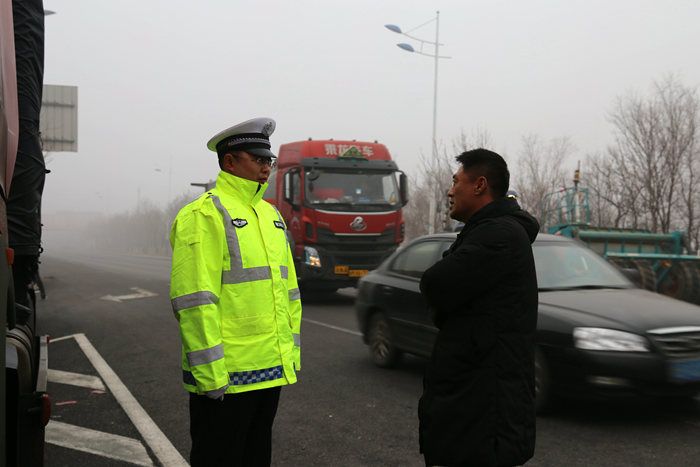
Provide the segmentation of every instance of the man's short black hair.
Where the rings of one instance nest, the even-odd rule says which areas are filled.
[[[224,162],[224,157],[226,154],[230,154],[235,157],[237,157],[245,151],[239,150],[230,150],[232,149],[226,147],[222,147],[221,149],[217,151],[218,160],[220,168],[223,170],[224,169],[223,160]]]
[[[509,181],[510,175],[506,162],[503,157],[496,153],[483,148],[479,148],[464,152],[455,158],[463,166],[463,172],[468,174],[471,180],[483,176],[485,177],[492,192],[495,198],[504,198],[509,187]]]

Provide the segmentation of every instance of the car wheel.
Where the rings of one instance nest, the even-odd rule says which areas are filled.
[[[538,346],[535,353],[535,379],[536,401],[536,410],[538,414],[545,413],[551,407],[550,386],[550,379],[549,368],[543,353]]]
[[[394,346],[392,332],[387,317],[382,313],[376,313],[372,315],[368,328],[368,342],[371,357],[376,365],[383,368],[391,368],[396,366],[399,362],[403,353]]]

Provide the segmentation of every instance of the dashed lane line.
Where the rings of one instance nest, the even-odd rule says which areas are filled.
[[[189,465],[129,391],[116,374],[91,344],[83,333],[72,335],[87,357],[98,372],[110,391],[120,404],[142,436],[164,467],[189,467]]]
[[[345,328],[340,327],[332,325],[318,321],[306,318],[302,318],[302,321],[305,321],[314,324],[326,327],[343,332],[358,336],[362,336],[362,333]]]
[[[94,376],[49,369],[48,372],[48,378],[50,382],[65,384],[99,390],[105,390],[105,386],[100,378]]]
[[[140,441],[118,435],[111,434],[54,421],[51,421],[46,427],[45,436],[46,442],[57,445],[97,455],[146,467],[155,466]]]

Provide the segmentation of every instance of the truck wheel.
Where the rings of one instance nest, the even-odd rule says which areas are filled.
[[[372,315],[368,328],[368,342],[371,357],[376,365],[383,368],[392,368],[397,366],[402,356],[402,352],[395,347],[393,341],[393,336],[388,319],[383,313],[376,313]]]
[[[641,277],[640,281],[639,286],[643,289],[651,291],[656,291],[656,274],[653,268],[649,262],[645,260],[631,260],[630,262],[632,267],[636,268],[639,272]]]
[[[673,266],[668,273],[662,283],[659,284],[658,291],[663,294],[674,298],[692,303],[697,303],[700,299],[700,274],[697,268],[694,264],[687,262],[680,262]]]
[[[611,258],[610,257],[609,262],[617,268],[619,269],[623,269],[630,268],[630,266],[626,260],[621,258]]]

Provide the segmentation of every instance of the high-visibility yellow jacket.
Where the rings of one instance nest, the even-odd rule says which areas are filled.
[[[217,178],[216,187],[184,207],[177,216],[171,230],[170,239],[173,250],[170,297],[175,315],[178,320],[183,351],[182,358],[184,387],[189,391],[199,394],[229,386],[225,393],[241,392],[296,383],[295,371],[300,369],[300,337],[301,303],[292,254],[287,241],[285,225],[276,208],[261,199],[267,185],[243,179],[222,171]]]

